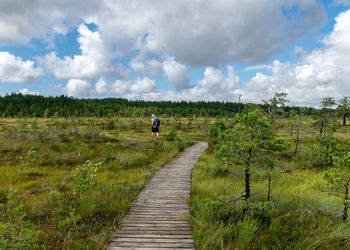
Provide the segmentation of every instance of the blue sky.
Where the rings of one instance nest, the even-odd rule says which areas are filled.
[[[48,96],[63,95],[88,98],[119,97],[150,100],[204,100],[237,101],[239,96],[245,102],[259,102],[272,96],[277,91],[286,91],[291,104],[317,106],[322,97],[333,96],[337,99],[350,95],[350,0],[229,0],[207,1],[201,0],[155,1],[86,0],[82,6],[80,1],[4,0],[0,2],[0,95],[10,93],[37,94]]]

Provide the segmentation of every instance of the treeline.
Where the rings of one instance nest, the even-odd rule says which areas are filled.
[[[5,117],[111,117],[115,116],[122,117],[148,117],[154,113],[162,117],[194,117],[230,117],[243,110],[245,104],[232,102],[207,102],[203,101],[195,102],[189,102],[183,101],[179,102],[167,101],[152,101],[130,100],[119,98],[89,99],[81,99],[69,97],[63,95],[54,97],[49,97],[30,95],[25,95],[13,93],[9,95],[0,96],[0,116]],[[292,110],[298,112],[300,107],[287,107],[283,109],[288,113]],[[305,113],[311,115],[318,111],[313,108],[306,108]],[[259,105],[263,109],[267,110],[269,105]]]

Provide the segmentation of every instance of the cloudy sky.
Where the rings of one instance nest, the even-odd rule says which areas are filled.
[[[337,99],[350,95],[350,0],[175,0],[73,0],[0,0],[0,95],[15,92],[53,96],[64,94],[69,96],[89,98],[120,97],[131,99],[160,100],[185,100],[189,101],[204,100],[237,101],[240,97],[243,102],[256,102],[271,97],[277,91],[286,91],[291,104],[316,106],[322,97],[333,96]]]

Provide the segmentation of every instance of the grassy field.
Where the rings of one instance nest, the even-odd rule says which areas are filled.
[[[193,170],[193,174],[190,205],[191,215],[188,219],[191,223],[194,240],[198,249],[350,249],[350,225],[349,218],[345,223],[341,219],[342,205],[336,197],[320,189],[326,182],[323,178],[323,173],[327,168],[319,164],[319,160],[317,152],[317,144],[314,138],[317,131],[308,120],[309,128],[304,130],[299,153],[294,156],[293,152],[295,136],[291,136],[284,119],[275,124],[279,136],[291,144],[289,150],[279,162],[279,167],[290,170],[271,182],[271,200],[267,201],[268,184],[266,175],[257,172],[252,174],[252,199],[247,203],[241,197],[244,191],[244,178],[242,169],[236,165],[225,168],[212,156],[216,144],[212,144],[207,153],[203,155]],[[339,129],[335,135],[341,142],[344,149],[349,150],[349,127]]]
[[[135,198],[155,172],[185,147],[197,140],[210,140],[210,147],[194,168],[190,203],[191,215],[188,219],[192,225],[194,239],[198,249],[348,249],[350,245],[350,225],[339,218],[342,206],[335,197],[319,188],[324,184],[323,173],[327,168],[321,162],[315,137],[318,129],[313,120],[306,120],[300,136],[301,140],[298,154],[294,156],[295,136],[286,119],[276,121],[274,127],[279,138],[284,138],[290,146],[280,159],[278,165],[289,170],[271,183],[271,200],[267,202],[267,180],[265,175],[257,172],[252,175],[252,198],[248,204],[241,198],[244,187],[241,168],[237,166],[223,168],[214,157],[215,144],[210,137],[210,127],[218,119],[208,118],[175,118],[161,119],[161,138],[151,138],[150,119],[140,118],[73,118],[23,119],[0,119],[0,248],[61,249],[104,249]],[[340,127],[334,135],[338,138],[344,150],[350,151],[350,127]],[[92,179],[83,179],[90,167],[97,170],[90,173]],[[229,128],[233,125],[233,119],[222,119]]]
[[[203,134],[210,124],[199,120],[195,123],[187,121],[181,123],[170,120],[161,119],[161,139],[151,138],[149,119],[87,119],[0,119],[0,200],[2,204],[0,208],[1,223],[0,230],[0,248],[69,248],[100,249],[106,246],[132,202],[154,173],[181,150]],[[78,184],[77,171],[87,164],[87,160],[97,167],[96,173],[91,173],[96,183],[88,184],[87,191],[76,192]],[[124,137],[140,138],[139,141],[122,138]]]

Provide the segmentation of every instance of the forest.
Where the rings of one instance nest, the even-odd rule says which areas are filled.
[[[173,116],[180,117],[229,117],[242,110],[244,106],[244,103],[226,102],[207,102],[203,101],[197,102],[187,102],[183,101],[179,102],[165,101],[149,101],[135,100],[135,101],[119,98],[91,99],[80,99],[64,96],[48,97],[32,95],[24,95],[14,93],[9,95],[0,96],[0,116],[5,117],[40,117],[44,118],[53,117],[111,117],[115,116],[120,117],[150,117],[152,113],[156,113],[163,117],[169,117]],[[287,106],[283,108],[287,113],[292,110],[298,112],[300,107],[291,107]],[[306,108],[305,113],[311,115],[318,112],[313,108]],[[267,108],[267,105],[258,105],[262,108]]]

